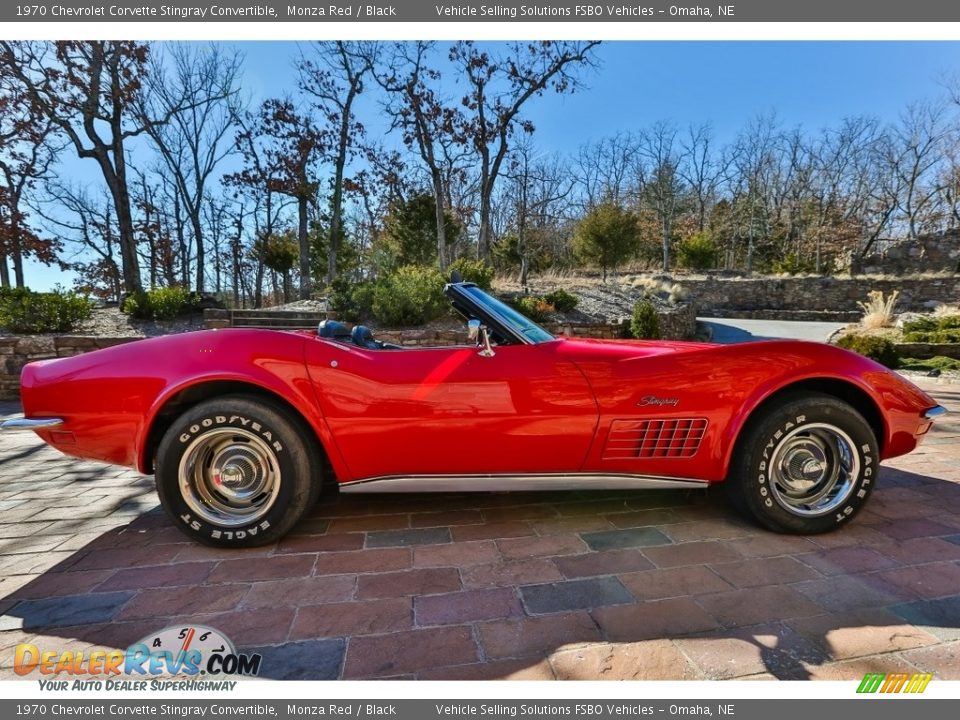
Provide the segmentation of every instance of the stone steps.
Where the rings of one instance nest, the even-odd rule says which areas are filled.
[[[233,327],[256,328],[289,329],[315,329],[319,323],[326,318],[326,314],[318,312],[254,310],[205,310],[204,315],[204,320],[206,327]]]

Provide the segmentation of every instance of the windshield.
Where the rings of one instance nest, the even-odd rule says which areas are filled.
[[[489,313],[511,327],[531,343],[535,344],[549,341],[555,339],[551,334],[517,311],[499,300],[489,295],[479,288],[474,286],[466,286],[462,289],[472,297],[474,301],[486,308]]]

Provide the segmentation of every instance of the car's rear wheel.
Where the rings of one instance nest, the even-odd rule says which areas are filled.
[[[879,459],[877,443],[872,427],[855,408],[834,397],[817,393],[799,393],[784,398],[782,403],[767,408],[750,420],[736,449],[726,484],[728,493],[734,505],[769,529],[784,533],[811,534],[827,532],[852,519],[866,503],[876,481]]]
[[[228,396],[205,401],[187,410],[173,422],[158,446],[156,465],[157,490],[163,507],[177,526],[189,536],[205,544],[223,547],[252,547],[274,542],[288,532],[316,501],[321,487],[320,465],[306,429],[281,406],[264,399],[245,396]]]

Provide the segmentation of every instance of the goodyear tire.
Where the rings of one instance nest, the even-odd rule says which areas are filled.
[[[316,501],[321,487],[320,464],[306,428],[279,405],[258,397],[228,396],[202,402],[186,411],[174,421],[159,444],[156,463],[156,482],[160,501],[175,525],[190,537],[204,544],[220,547],[254,547],[274,542],[288,532]]]
[[[815,393],[803,393],[790,396],[776,406],[764,410],[745,427],[734,457],[726,484],[729,497],[735,506],[767,528],[781,533],[814,534],[831,531],[852,519],[866,503],[877,479],[879,460],[877,441],[870,425],[854,408],[832,396]]]

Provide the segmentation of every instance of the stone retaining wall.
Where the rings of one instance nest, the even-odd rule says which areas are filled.
[[[955,359],[960,360],[960,344],[907,343],[897,343],[896,347],[901,357],[921,359],[929,359],[938,356],[943,356]]]
[[[870,290],[881,290],[886,295],[896,290],[901,291],[897,307],[898,312],[928,310],[933,303],[957,303],[960,299],[960,275],[948,275],[900,277],[879,279],[868,277],[837,278],[831,277],[770,277],[732,278],[711,276],[703,277],[675,277],[699,306],[701,316],[732,317],[745,317],[744,312],[754,313],[751,317],[776,318],[768,313],[801,312],[811,317],[822,311],[860,314],[857,302],[866,300]]]
[[[943,233],[921,236],[915,239],[907,239],[880,242],[881,249],[862,258],[855,256],[848,258],[846,262],[849,270],[855,274],[883,273],[892,274],[904,274],[924,272],[945,272],[950,273],[960,271],[960,231],[950,230]]]
[[[19,378],[21,370],[29,361],[72,356],[141,339],[140,337],[103,337],[36,335],[12,336],[0,336],[0,400],[15,400],[19,398]]]

